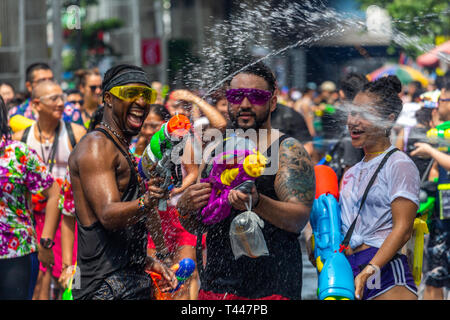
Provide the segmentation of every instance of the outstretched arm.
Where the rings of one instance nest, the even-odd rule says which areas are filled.
[[[426,143],[418,142],[413,145],[417,148],[411,152],[411,156],[424,156],[431,157],[440,165],[446,170],[450,171],[450,155],[446,154],[447,153],[442,152],[428,144]]]
[[[226,120],[220,112],[214,107],[201,98],[191,92],[187,90],[177,90],[171,93],[170,99],[179,100],[184,100],[192,103],[198,106],[201,112],[207,117],[209,121],[211,126],[222,131],[225,130],[227,124]]]

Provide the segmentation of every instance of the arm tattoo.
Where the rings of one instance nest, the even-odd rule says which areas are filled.
[[[275,191],[280,200],[287,201],[300,202],[307,206],[312,206],[315,194],[315,181],[314,168],[311,160],[308,154],[304,148],[296,139],[288,138],[282,142],[280,147],[279,168],[275,180]]]

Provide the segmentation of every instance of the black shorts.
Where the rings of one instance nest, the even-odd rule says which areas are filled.
[[[150,276],[146,274],[140,274],[122,271],[119,271],[105,278],[97,291],[92,295],[90,299],[95,300],[149,300],[153,299],[153,285]]]
[[[450,275],[449,271],[450,263],[450,220],[448,219],[444,220],[436,219],[431,222],[429,239],[426,251],[426,256],[428,268],[428,271],[425,276],[425,283],[427,285],[439,288],[445,287],[450,288]]]

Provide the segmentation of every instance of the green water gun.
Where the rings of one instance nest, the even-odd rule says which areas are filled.
[[[437,149],[443,152],[450,153],[450,121],[447,121],[427,131],[427,137],[429,140],[431,144],[438,145]]]
[[[73,269],[71,277],[70,277],[68,286],[65,290],[62,295],[62,300],[73,300],[72,289],[72,288],[74,277],[76,270],[76,264],[75,262],[75,266]]]

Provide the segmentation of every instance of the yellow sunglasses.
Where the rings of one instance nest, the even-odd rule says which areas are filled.
[[[109,92],[118,98],[124,101],[128,102],[132,102],[136,100],[140,97],[143,97],[144,101],[149,104],[153,104],[156,100],[157,96],[157,92],[153,89],[147,86],[133,86],[126,85],[122,86],[117,86],[110,89]]]

